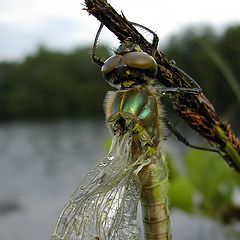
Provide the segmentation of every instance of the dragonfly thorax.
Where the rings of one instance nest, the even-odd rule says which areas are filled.
[[[117,88],[123,88],[130,87],[134,85],[141,85],[148,84],[150,80],[154,78],[157,73],[157,64],[152,56],[142,51],[139,45],[131,43],[125,40],[120,46],[116,52],[116,55],[109,57],[104,63],[101,70],[107,82],[111,85]]]

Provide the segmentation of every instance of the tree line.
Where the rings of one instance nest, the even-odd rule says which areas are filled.
[[[95,117],[103,114],[102,108],[102,104],[106,91],[111,89],[102,78],[99,67],[92,63],[89,53],[90,47],[82,47],[67,53],[52,51],[44,47],[39,47],[35,54],[27,57],[21,62],[0,62],[0,120],[19,119],[37,119],[85,117]],[[216,108],[218,113],[236,124],[240,121],[240,111],[238,98],[236,89],[240,84],[240,26],[231,26],[220,34],[208,27],[200,29],[194,28],[186,30],[180,34],[173,36],[165,46],[160,46],[161,50],[165,52],[170,59],[174,59],[180,67],[195,79],[201,86],[208,97],[212,102]],[[98,54],[104,59],[110,54],[107,48],[103,46],[98,49]],[[235,85],[228,79],[228,75],[223,72],[227,69],[235,79]]]

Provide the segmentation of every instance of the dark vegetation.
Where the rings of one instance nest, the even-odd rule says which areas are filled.
[[[101,115],[102,111],[102,103],[108,85],[102,80],[99,68],[92,63],[90,58],[89,51],[90,47],[80,48],[70,53],[63,53],[50,51],[43,47],[40,47],[34,56],[28,56],[22,63],[10,63],[4,62],[0,64],[0,100],[1,98],[0,119],[3,120],[25,118],[37,119],[91,116]],[[106,48],[100,48],[99,54],[106,57],[107,52]]]
[[[34,55],[27,57],[23,62],[0,62],[0,120],[19,119],[44,119],[74,117],[87,117],[103,115],[102,104],[106,91],[111,88],[104,81],[101,76],[99,67],[94,65],[91,61],[89,53],[91,46],[79,48],[69,53],[53,52],[41,46]],[[238,85],[240,81],[240,26],[229,27],[223,34],[219,35],[209,28],[207,28],[197,33],[193,30],[188,30],[180,35],[172,37],[167,46],[160,46],[170,59],[176,60],[177,64],[193,77],[202,87],[216,108],[220,116],[222,115],[236,126],[240,119],[240,110],[237,98],[221,70],[215,63],[203,46],[207,46],[217,52],[220,57],[226,62],[238,81]],[[98,53],[104,60],[109,54],[107,48],[99,47]]]

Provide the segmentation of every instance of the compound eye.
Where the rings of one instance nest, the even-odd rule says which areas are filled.
[[[119,66],[121,64],[122,56],[120,55],[116,55],[109,57],[104,63],[104,64],[101,69],[102,74],[105,75],[109,73]]]
[[[154,58],[150,55],[144,52],[130,52],[123,55],[123,61],[127,66],[139,69],[148,70],[152,72],[154,76],[157,74],[157,64]]]

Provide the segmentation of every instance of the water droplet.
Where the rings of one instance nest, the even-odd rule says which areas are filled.
[[[51,240],[58,240],[59,239],[58,236],[59,235],[53,234],[51,238]]]
[[[127,201],[130,200],[130,196],[126,196],[125,198]]]
[[[76,203],[72,203],[70,206],[71,209],[74,209],[76,207]]]
[[[172,60],[169,61],[170,65],[176,65],[176,61],[172,59]]]
[[[108,160],[111,161],[114,159],[114,156],[110,156],[112,155],[108,156]]]

